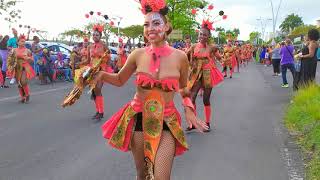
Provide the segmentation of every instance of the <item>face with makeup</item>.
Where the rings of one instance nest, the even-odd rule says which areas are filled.
[[[202,28],[199,33],[198,39],[200,43],[204,43],[203,44],[208,42],[208,41],[210,34],[208,29]]]
[[[167,32],[169,28],[163,17],[160,13],[155,12],[151,12],[147,14],[146,14],[145,18],[144,27],[144,35],[148,41],[148,42],[153,43],[160,42],[164,40],[165,38],[166,30]]]
[[[89,42],[84,42],[83,45],[84,48],[87,48],[89,44]]]
[[[18,40],[18,46],[20,47],[24,47],[25,45],[25,39],[21,38]]]
[[[95,42],[99,42],[101,38],[101,35],[99,31],[94,31],[93,34],[93,41]]]

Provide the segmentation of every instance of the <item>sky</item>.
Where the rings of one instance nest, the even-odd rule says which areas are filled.
[[[120,23],[120,27],[124,27],[136,24],[143,24],[143,16],[138,8],[139,4],[134,1],[136,0],[53,0],[22,0],[24,1],[17,6],[22,10],[22,19],[11,27],[16,27],[19,31],[18,24],[27,25],[42,30],[49,31],[49,38],[56,36],[60,33],[73,28],[81,28],[90,21],[84,17],[89,11],[100,12],[109,15],[109,17],[115,17],[119,16],[123,18]],[[270,0],[208,0],[214,7],[213,14],[218,13],[221,9],[228,15],[228,19],[222,22],[218,22],[216,26],[220,26],[226,29],[240,28],[240,39],[247,40],[251,31],[261,31],[261,22],[256,19],[268,19],[272,18],[272,13],[270,4]],[[320,19],[320,0],[283,0],[279,13],[277,28],[287,15],[293,13],[297,14],[302,17],[305,24],[316,24],[316,20]],[[6,34],[10,33],[9,28],[9,24],[3,20],[5,17],[0,17],[0,34]],[[265,20],[266,24],[266,32],[272,32],[272,21]],[[281,0],[272,0],[276,8]],[[26,31],[23,27],[20,32]]]

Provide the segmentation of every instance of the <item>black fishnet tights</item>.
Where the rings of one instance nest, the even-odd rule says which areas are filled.
[[[175,153],[175,140],[170,131],[163,131],[162,134],[159,147],[157,153],[155,163],[154,172],[155,180],[170,180],[171,171]],[[143,133],[144,132],[135,131],[131,143],[131,149],[134,159],[136,167],[137,173],[137,180],[145,180],[144,173],[145,168],[144,155],[143,144],[144,146]]]
[[[203,87],[201,82],[200,80],[196,82],[191,89],[191,99],[193,103],[194,105],[197,97],[198,91]],[[203,102],[205,106],[210,106],[210,98],[212,90],[212,88],[204,88],[203,98]]]

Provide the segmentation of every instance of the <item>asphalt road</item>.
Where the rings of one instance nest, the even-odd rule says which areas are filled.
[[[213,132],[203,135],[195,132],[186,134],[191,149],[183,156],[175,158],[172,180],[282,180],[295,179],[300,180],[303,176],[303,170],[300,156],[295,144],[291,141],[282,125],[282,117],[286,106],[290,101],[291,89],[280,89],[280,77],[271,77],[271,68],[258,65],[252,63],[239,74],[235,74],[233,79],[226,79],[224,83],[215,89],[211,100],[214,108],[213,115],[216,128]],[[135,170],[131,154],[119,152],[107,145],[101,134],[100,127],[102,123],[93,124],[90,118],[94,112],[93,103],[89,99],[89,95],[84,94],[79,102],[74,106],[64,109],[59,105],[65,95],[71,87],[70,83],[57,83],[53,85],[40,86],[33,82],[31,86],[31,103],[24,105],[18,104],[17,88],[0,89],[0,180],[131,180],[135,179]],[[118,88],[104,85],[105,107],[105,117],[109,117],[128,101],[133,96],[135,89],[132,80],[124,87]],[[201,96],[198,100],[199,115],[203,117],[203,109]],[[181,112],[180,97],[175,98]]]

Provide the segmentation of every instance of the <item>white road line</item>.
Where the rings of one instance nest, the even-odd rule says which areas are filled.
[[[32,92],[31,94],[32,96],[36,95],[40,95],[45,94],[51,92],[62,90],[65,90],[71,87],[60,87],[62,88],[51,89],[42,91]],[[0,102],[9,101],[7,100],[12,100],[20,98],[20,96],[12,96],[10,97],[2,98],[1,97]]]

